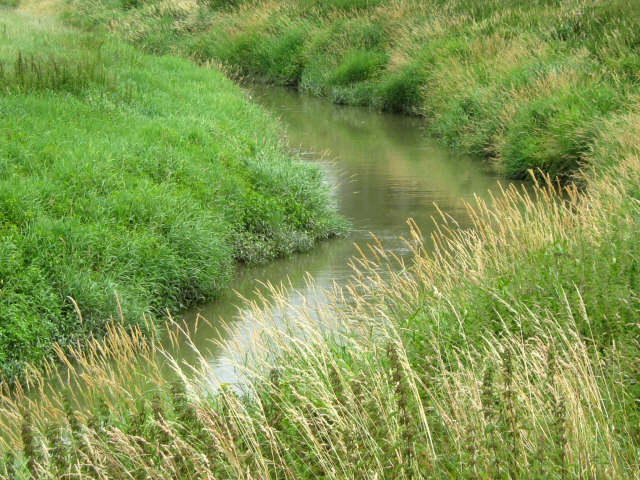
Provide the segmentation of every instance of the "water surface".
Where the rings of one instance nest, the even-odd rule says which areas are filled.
[[[478,161],[446,148],[425,137],[420,120],[397,115],[379,114],[366,109],[332,105],[316,99],[299,95],[291,90],[272,87],[252,86],[252,99],[281,118],[285,127],[285,140],[291,149],[307,161],[319,163],[325,171],[340,213],[351,221],[353,230],[347,238],[325,241],[308,253],[254,267],[241,267],[224,297],[209,305],[202,305],[185,313],[183,317],[192,322],[198,314],[217,324],[220,318],[231,327],[224,334],[213,327],[199,327],[194,343],[202,350],[208,350],[208,359],[219,381],[233,383],[238,380],[229,358],[211,346],[210,340],[228,337],[240,338],[240,345],[250,329],[245,321],[238,321],[238,312],[243,306],[234,291],[249,299],[256,298],[254,291],[262,284],[290,284],[297,291],[291,294],[292,303],[297,304],[314,297],[318,289],[331,287],[332,283],[345,284],[353,273],[348,261],[358,253],[355,244],[366,245],[374,234],[386,249],[400,256],[408,255],[408,250],[402,238],[409,235],[407,219],[414,218],[426,238],[434,228],[432,218],[440,216],[435,204],[445,213],[457,219],[462,227],[468,224],[465,218],[464,200],[472,202],[474,195],[486,197],[490,189],[497,189],[499,179]],[[316,287],[309,287],[306,281],[307,273],[314,277]],[[186,348],[180,355],[188,362],[190,355]]]

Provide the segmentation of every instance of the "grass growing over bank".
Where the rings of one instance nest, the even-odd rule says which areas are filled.
[[[303,92],[323,97],[331,101],[423,116],[428,122],[430,131],[452,146],[488,159],[508,177],[525,178],[530,168],[561,176],[573,174],[584,161],[601,124],[617,112],[626,111],[640,92],[640,4],[633,0],[508,1],[462,0],[332,0],[328,1],[240,0],[230,2],[190,0],[93,0],[72,3],[71,18],[86,26],[101,25],[151,52],[180,54],[201,61],[222,64],[230,73],[296,87]]]
[[[585,194],[543,183],[530,194],[511,189],[488,203],[468,207],[475,228],[459,231],[445,216],[432,239],[423,239],[415,227],[409,242],[415,255],[397,274],[386,267],[396,261],[374,243],[356,263],[353,284],[332,291],[332,302],[289,304],[287,292],[278,288],[246,310],[256,326],[253,342],[237,364],[247,383],[243,392],[227,386],[212,390],[206,355],[192,366],[182,366],[157,341],[145,345],[140,334],[112,326],[106,342],[73,352],[69,373],[51,365],[47,372],[70,389],[67,393],[49,387],[40,374],[30,375],[31,399],[23,391],[5,392],[0,398],[0,423],[6,433],[0,471],[10,478],[221,478],[549,479],[640,479],[640,371],[635,360],[640,352],[638,316],[640,185],[640,109],[612,120],[599,133],[591,158],[598,168],[587,173]],[[188,342],[188,337],[175,326],[175,342]],[[173,366],[173,381],[161,372],[164,364]],[[273,312],[288,312],[283,320]]]
[[[437,235],[425,240],[415,226],[408,242],[414,257],[399,269],[389,268],[397,260],[374,243],[355,263],[353,283],[331,291],[330,302],[291,303],[281,287],[245,310],[257,329],[249,350],[236,351],[245,391],[225,385],[212,389],[206,353],[192,365],[181,365],[154,336],[153,327],[108,325],[105,342],[89,341],[85,348],[58,350],[62,363],[46,364],[44,374],[30,370],[23,387],[3,388],[0,399],[0,475],[10,478],[188,479],[193,478],[548,479],[640,479],[640,326],[638,322],[640,269],[640,104],[628,97],[626,108],[610,111],[594,124],[580,157],[585,163],[581,192],[543,181],[530,194],[512,189],[496,195],[493,201],[468,207],[474,228],[460,230],[454,221],[443,215]],[[477,21],[485,10],[448,1],[447,5],[432,4],[450,16],[457,12]],[[341,1],[340,10],[364,14],[388,4],[384,1]],[[336,78],[357,78],[380,61],[372,54],[356,68],[341,70]],[[551,117],[570,104],[578,118],[582,111],[579,91],[564,104],[548,106]],[[334,4],[298,2],[321,15],[338,15]],[[212,9],[231,15],[244,11],[242,4],[210,2]],[[578,3],[524,3],[516,8],[564,9]],[[191,2],[163,2],[184,12],[183,23],[191,26]],[[99,75],[105,96],[112,95],[114,78]],[[546,79],[530,100],[548,101]],[[133,12],[155,3],[142,1],[127,4]],[[438,24],[443,31],[456,26],[445,15]],[[188,343],[188,336],[177,330],[173,342]],[[596,9],[633,4],[598,2]],[[172,32],[173,13],[160,35]],[[516,139],[529,138],[526,121]],[[529,105],[536,119],[542,107]],[[634,82],[621,81],[619,93]]]
[[[51,353],[54,342],[65,344],[102,331],[109,318],[123,316],[131,323],[141,322],[144,314],[164,318],[167,309],[173,310],[214,297],[230,278],[235,262],[262,261],[311,248],[316,241],[341,233],[344,228],[334,211],[319,167],[290,159],[278,139],[280,132],[277,122],[249,101],[246,94],[214,70],[199,68],[181,58],[149,56],[100,34],[83,34],[65,27],[52,18],[19,10],[3,10],[0,20],[0,314],[0,373],[9,379],[21,366]]]

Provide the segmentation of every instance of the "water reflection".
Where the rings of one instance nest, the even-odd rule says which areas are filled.
[[[213,326],[199,328],[194,340],[199,349],[206,350],[216,376],[221,382],[234,383],[238,378],[228,359],[210,344],[212,339],[226,339],[236,341],[240,352],[248,340],[253,326],[251,321],[237,321],[238,310],[244,308],[234,291],[249,299],[257,299],[254,291],[261,283],[288,284],[297,290],[290,298],[294,304],[312,300],[320,289],[330,287],[334,281],[341,285],[348,280],[352,272],[348,260],[358,253],[354,244],[363,245],[371,241],[372,232],[385,248],[402,257],[409,252],[401,238],[408,235],[407,219],[414,218],[426,237],[433,229],[432,217],[440,215],[434,204],[465,226],[464,200],[472,200],[474,195],[486,197],[489,190],[497,187],[498,177],[484,169],[480,163],[436,144],[423,136],[420,120],[400,116],[378,114],[365,109],[335,106],[279,88],[254,86],[252,94],[255,101],[280,116],[286,127],[285,138],[291,148],[307,160],[320,163],[326,171],[327,182],[334,186],[334,194],[340,213],[352,221],[353,233],[347,238],[324,242],[311,252],[260,266],[240,269],[226,295],[213,304],[200,306],[183,315],[192,323],[198,314],[210,320],[223,319],[230,328],[223,333]],[[186,348],[180,354],[187,362],[192,356]],[[315,286],[309,285],[306,280],[307,273],[315,278]]]

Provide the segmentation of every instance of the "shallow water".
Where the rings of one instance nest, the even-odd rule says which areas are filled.
[[[436,207],[459,222],[463,228],[466,224],[464,201],[473,201],[475,195],[487,198],[489,190],[498,189],[498,177],[483,167],[481,163],[444,147],[425,137],[419,120],[397,115],[380,114],[365,109],[332,105],[282,88],[254,86],[250,88],[253,100],[279,116],[286,127],[285,139],[291,149],[307,161],[319,163],[324,169],[340,214],[351,221],[353,230],[347,238],[325,241],[310,252],[258,266],[240,268],[226,294],[214,303],[199,306],[182,315],[191,324],[199,314],[217,326],[221,318],[229,327],[224,333],[214,326],[200,326],[194,337],[196,346],[203,351],[218,381],[232,384],[238,381],[238,375],[228,357],[212,345],[211,340],[236,340],[240,347],[248,339],[251,325],[237,317],[244,304],[234,292],[248,299],[256,299],[255,289],[264,284],[290,284],[293,289],[290,300],[293,304],[314,300],[319,290],[347,282],[353,273],[348,260],[358,253],[356,246],[371,243],[373,233],[386,249],[401,257],[410,253],[402,238],[410,236],[406,219],[413,218],[427,238],[433,229],[433,218],[440,215]],[[188,348],[182,348],[177,356],[187,362],[194,357]],[[315,279],[315,287],[307,285],[307,272]]]

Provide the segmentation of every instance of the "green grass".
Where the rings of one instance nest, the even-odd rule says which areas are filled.
[[[144,314],[163,318],[167,309],[174,311],[212,298],[227,284],[236,262],[259,262],[311,248],[316,241],[345,231],[334,212],[319,167],[290,159],[278,139],[280,132],[277,122],[249,101],[245,93],[214,70],[195,67],[187,61],[171,57],[152,57],[99,34],[82,34],[47,17],[21,12],[4,12],[0,40],[0,268],[0,370],[6,378],[20,371],[20,366],[50,354],[54,342],[65,344],[103,331],[104,323],[123,314],[131,323],[141,322]],[[83,314],[79,320],[73,301]]]
[[[611,120],[598,131],[589,157],[596,167],[586,173],[581,194],[574,186],[562,190],[550,183],[523,190],[511,188],[490,202],[468,207],[474,229],[460,230],[445,217],[428,244],[414,225],[408,243],[413,251],[412,260],[397,270],[394,256],[375,244],[356,260],[353,283],[326,293],[332,301],[300,303],[283,288],[275,287],[260,301],[248,303],[242,311],[257,333],[244,341],[242,353],[227,345],[226,358],[235,358],[246,384],[236,390],[230,385],[215,386],[206,353],[196,353],[193,365],[182,365],[154,335],[141,347],[142,332],[112,325],[104,343],[93,342],[62,357],[70,372],[50,364],[47,372],[71,390],[47,389],[40,372],[30,374],[31,392],[5,390],[0,397],[0,473],[10,478],[60,477],[139,478],[268,478],[279,479],[350,478],[419,479],[593,479],[636,480],[640,478],[640,372],[636,360],[640,351],[639,301],[640,115],[638,110]],[[188,335],[175,324],[169,330],[175,341],[187,342]],[[37,396],[28,415],[20,410],[28,395]],[[169,376],[162,367],[166,358],[173,367]]]
[[[149,325],[130,325],[141,317],[116,318],[104,339],[58,353],[64,365],[48,362],[44,371],[65,388],[51,388],[40,371],[26,373],[27,390],[0,385],[0,475],[9,478],[222,478],[549,479],[640,480],[639,296],[640,268],[640,106],[636,98],[638,30],[633,30],[635,2],[510,2],[435,2],[422,12],[410,1],[388,2],[204,2],[148,1],[89,3],[83,19],[111,27],[147,48],[224,61],[246,73],[266,75],[262,61],[290,83],[336,101],[366,104],[425,115],[438,135],[463,149],[492,156],[507,173],[520,176],[524,164],[565,175],[579,166],[580,187],[558,188],[551,180],[522,191],[511,189],[468,208],[472,229],[460,229],[448,216],[438,220],[437,233],[425,240],[414,225],[408,243],[414,255],[397,270],[394,256],[373,243],[367,257],[356,258],[353,282],[326,294],[331,301],[294,304],[284,289],[275,287],[268,298],[246,305],[244,313],[257,332],[239,352],[227,351],[248,382],[240,392],[225,384],[214,390],[206,352],[188,367],[173,359]],[[148,134],[166,151],[185,142],[198,151],[207,135],[180,136],[177,123],[195,121],[183,111],[189,90],[219,77],[171,57],[150,58],[115,43],[100,55],[126,64],[124,72],[111,65],[86,88],[52,90],[59,77],[50,73],[43,87],[30,76],[4,75],[27,79],[3,93],[2,112],[62,104],[54,119],[88,130],[97,97],[113,111],[158,120],[142,137],[103,114],[99,132],[117,131],[132,149]],[[215,87],[235,92],[229,114],[214,126],[225,131],[224,160],[215,177],[222,189],[227,178],[237,182],[224,192],[229,210],[213,220],[241,219],[242,229],[232,230],[236,252],[247,258],[279,242],[280,196],[270,200],[260,189],[274,190],[286,176],[276,163],[251,163],[264,150],[279,153],[281,148],[247,133],[237,112],[252,112],[251,125],[261,118],[262,132],[273,132],[274,124],[239,97],[238,91],[221,80]],[[60,175],[60,182],[82,181],[73,203],[64,204],[62,220],[72,223],[93,194],[134,168],[145,194],[120,188],[111,206],[97,211],[93,219],[154,228],[153,206],[165,215],[164,203],[143,201],[158,186],[171,214],[180,215],[180,203],[171,195],[174,178],[156,161],[145,171],[137,153],[117,158],[120,176],[98,175],[112,165],[106,160]],[[50,251],[76,262],[105,243],[98,241],[80,255],[72,246],[99,233],[83,225],[66,237],[52,223],[37,224],[43,210],[59,208],[54,190],[28,186],[3,203],[13,224],[7,231],[26,231],[34,246],[26,253],[4,241],[0,268],[12,268],[34,253],[48,261]],[[11,141],[3,143],[3,168],[31,181],[59,156],[33,114],[14,116]],[[7,292],[19,295],[18,285],[40,282],[40,298],[29,297],[36,307],[55,305],[36,264]],[[198,82],[171,84],[170,115],[157,105],[163,83],[158,77],[198,75]],[[65,137],[64,152],[89,152],[101,146],[94,133],[92,142],[84,136]],[[186,175],[180,197],[195,190],[200,200],[211,194],[210,185],[198,185],[203,163],[198,174]],[[30,53],[0,46],[4,66],[32,62]],[[193,95],[219,112],[226,105],[208,88]],[[69,58],[88,58],[82,65],[97,65],[88,40]],[[39,52],[34,61],[45,69],[61,52]],[[8,155],[32,141],[44,155]],[[292,209],[292,226],[310,222],[305,210]],[[168,329],[174,341],[189,342],[177,325]],[[136,84],[134,73],[152,66],[155,72]],[[65,155],[68,163],[83,167],[80,153]],[[122,288],[139,288],[140,278],[126,278]],[[154,93],[146,97],[135,85],[154,85]],[[129,242],[126,227],[110,239]],[[82,111],[61,101],[93,104]],[[231,200],[251,206],[243,216]],[[158,20],[171,28],[144,30]],[[74,142],[84,138],[83,150],[73,150]],[[18,127],[41,134],[19,135]],[[64,130],[49,118],[48,128]],[[25,96],[23,85],[37,85]],[[265,239],[255,250],[252,238]],[[182,276],[184,269],[162,273]],[[295,70],[285,68],[295,56]],[[386,101],[372,92],[384,90]]]
[[[20,2],[20,0],[0,0],[0,9],[9,9],[14,8],[18,6]]]
[[[284,85],[337,102],[421,116],[428,121],[431,132],[453,146],[487,159],[508,177],[525,178],[530,168],[561,176],[573,175],[586,158],[600,121],[626,109],[640,91],[638,69],[640,62],[640,6],[633,0],[508,2],[388,0],[320,1],[247,0],[227,3],[149,0],[126,6],[117,0],[94,0],[75,3],[68,17],[83,25],[102,25],[143,48],[156,53],[170,52],[204,61],[219,61],[230,73]]]

